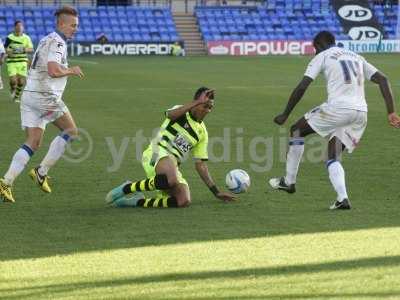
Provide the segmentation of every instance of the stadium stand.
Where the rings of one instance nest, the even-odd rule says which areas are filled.
[[[320,29],[326,29],[334,33],[338,39],[350,39],[344,32],[337,16],[331,5],[329,0],[268,0],[257,6],[199,6],[195,8],[195,20],[190,13],[183,16],[172,16],[171,7],[112,6],[79,6],[81,20],[80,30],[75,39],[79,42],[94,42],[102,32],[110,42],[173,42],[183,40],[202,50],[204,47],[201,38],[205,41],[228,40],[234,41],[247,40],[310,40]],[[53,13],[57,6],[0,5],[0,37],[4,38],[13,28],[15,20],[24,20],[26,31],[35,43],[54,28],[54,22]],[[386,6],[377,3],[371,0],[370,4],[378,20],[384,26],[384,39],[395,39],[396,35],[398,5]],[[176,23],[181,19],[178,32]]]
[[[396,35],[398,12],[398,5],[390,5],[386,6],[382,5],[378,5],[373,3],[371,3],[371,7],[374,9],[374,13],[378,20],[380,24],[382,24],[385,34],[384,38],[389,39],[396,39]]]
[[[265,5],[254,7],[226,7],[221,6],[197,7],[195,12],[202,35],[205,41],[228,40],[232,41],[249,40],[311,40],[316,33],[323,29],[333,32],[338,39],[350,39],[344,32],[339,20],[328,0],[268,0]],[[397,19],[397,4],[389,8],[379,5],[372,5],[381,24],[383,24],[385,31],[385,38],[395,38]]]
[[[76,36],[75,40],[79,42],[94,42],[99,34],[104,33],[110,42],[174,42],[180,40],[169,8],[157,8],[126,6],[100,6],[98,7],[80,7],[79,11],[81,18],[80,30]],[[20,20],[24,21],[26,31],[31,37],[35,43],[48,33],[54,30],[54,19],[53,14],[56,8],[53,6],[34,7],[22,6],[0,6],[0,36],[5,37],[8,32],[12,31],[15,20]]]

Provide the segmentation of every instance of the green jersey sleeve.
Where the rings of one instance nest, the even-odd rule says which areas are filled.
[[[205,126],[203,126],[202,134],[200,140],[192,150],[192,152],[194,159],[207,160],[208,160],[208,134],[207,130]]]
[[[25,35],[24,47],[27,48],[33,48],[33,44],[30,37],[27,35]]]

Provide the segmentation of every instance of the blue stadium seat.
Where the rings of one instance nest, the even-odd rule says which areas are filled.
[[[299,40],[307,40],[312,39],[314,34],[323,28],[330,30],[336,34],[337,38],[345,39],[349,38],[343,30],[334,10],[328,0],[268,0],[265,4],[257,7],[246,6],[238,7],[219,6],[197,7],[195,13],[202,36],[206,40],[284,39]],[[80,7],[81,31],[77,34],[76,40],[81,42],[93,40],[96,35],[103,32],[113,41],[175,41],[179,39],[170,8],[158,8],[127,6],[99,6],[97,7]],[[57,7],[53,6],[10,6],[2,5],[0,9],[0,35],[5,36],[13,27],[15,19],[24,20],[27,32],[32,35],[32,39],[36,41],[54,29],[54,12]],[[388,8],[381,5],[372,5],[375,14],[382,25],[385,32],[385,38],[394,38],[396,33],[398,6],[394,4],[393,8]]]

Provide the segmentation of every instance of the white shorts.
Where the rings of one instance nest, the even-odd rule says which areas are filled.
[[[27,128],[40,128],[44,130],[46,128],[47,124],[53,122],[62,116],[69,111],[66,105],[61,99],[54,101],[52,105],[41,105],[43,102],[43,97],[35,93],[24,91],[21,98],[21,104],[20,108],[21,112],[21,126],[24,131]]]
[[[312,129],[322,137],[327,137],[329,140],[336,136],[344,145],[350,154],[357,146],[363,134],[367,124],[367,112],[356,110],[335,108],[326,104],[323,104],[315,108],[305,114],[305,118]]]

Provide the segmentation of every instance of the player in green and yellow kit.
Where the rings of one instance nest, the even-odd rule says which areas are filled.
[[[191,152],[195,160],[195,166],[196,170],[206,185],[217,198],[224,201],[232,201],[236,197],[231,193],[219,191],[209,173],[206,162],[208,158],[208,133],[203,120],[212,109],[214,105],[214,92],[203,86],[197,90],[194,96],[194,100],[184,105],[179,105],[167,110],[165,119],[156,138],[152,140],[149,146],[143,153],[142,164],[146,174],[147,178],[136,182],[126,182],[110,191],[106,197],[106,203],[119,207],[129,206],[136,207],[184,207],[190,205],[191,197],[188,184],[179,170],[179,165],[187,156]],[[146,198],[142,192],[158,190],[157,196],[153,198]]]
[[[26,81],[27,74],[28,70],[28,54],[33,52],[33,45],[31,40],[29,36],[24,33],[24,26],[22,21],[16,21],[14,25],[14,32],[9,34],[6,39],[4,46],[6,49],[7,56],[6,61],[8,74],[10,82],[10,90],[14,101],[19,102],[20,96]]]

